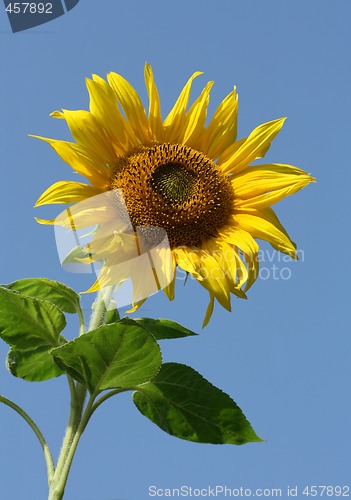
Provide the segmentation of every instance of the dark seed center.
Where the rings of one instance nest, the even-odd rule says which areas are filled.
[[[156,171],[152,175],[152,182],[154,190],[161,195],[166,203],[173,205],[181,204],[190,199],[193,193],[195,185],[196,174],[189,170],[179,163],[167,163],[167,164],[159,166]]]

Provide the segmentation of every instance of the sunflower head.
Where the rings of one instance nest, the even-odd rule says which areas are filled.
[[[97,226],[89,250],[89,261],[103,261],[103,266],[96,282],[89,291],[116,284],[126,279],[125,273],[115,272],[113,263],[129,256],[143,244],[148,251],[161,241],[157,229],[167,235],[170,251],[170,265],[165,265],[163,258],[158,259],[161,270],[167,268],[168,281],[155,277],[158,287],[164,290],[169,299],[173,299],[177,266],[186,271],[209,292],[210,300],[203,325],[206,325],[212,313],[215,299],[229,311],[231,294],[242,297],[258,276],[258,239],[267,240],[275,249],[296,258],[296,248],[270,206],[315,180],[301,169],[290,165],[278,163],[251,166],[253,161],[264,156],[283,124],[284,119],[273,120],[257,127],[246,137],[236,140],[238,101],[235,87],[220,104],[207,124],[207,109],[213,82],[208,82],[200,94],[189,107],[189,100],[192,81],[202,73],[194,73],[184,87],[169,114],[163,120],[158,92],[150,65],[145,65],[145,81],[149,99],[149,107],[146,111],[136,90],[121,76],[115,73],[107,74],[107,81],[95,75],[86,81],[91,103],[89,111],[55,111],[52,116],[66,121],[75,141],[70,142],[38,137],[48,143],[74,171],[86,177],[88,183],[59,181],[46,190],[37,201],[37,206],[50,203],[77,204],[75,223],[80,227]],[[112,193],[112,200],[123,199],[123,217],[115,218],[116,206],[112,211],[104,207],[96,209],[89,208],[89,200],[105,193]],[[143,292],[143,276],[128,269],[133,282],[135,309],[146,296]],[[127,220],[128,232],[122,224],[121,220]],[[65,226],[65,219],[61,217],[59,223]],[[54,223],[55,221],[38,220],[43,223]]]

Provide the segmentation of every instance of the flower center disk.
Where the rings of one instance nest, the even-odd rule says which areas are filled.
[[[151,226],[163,228],[167,233],[171,248],[184,245],[191,246],[197,246],[210,237],[217,235],[217,230],[229,223],[234,208],[234,194],[233,189],[227,177],[222,173],[214,162],[203,154],[187,146],[164,143],[140,148],[119,160],[111,184],[111,189],[121,189],[133,227],[140,226]]]
[[[169,164],[162,165],[152,174],[154,190],[162,196],[166,203],[173,205],[180,204],[190,198],[196,185],[196,175],[193,171],[187,170],[181,163],[167,163]]]

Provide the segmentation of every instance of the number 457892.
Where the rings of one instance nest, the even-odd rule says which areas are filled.
[[[350,486],[334,486],[320,485],[318,486],[306,486],[302,492],[303,495],[308,496],[316,496],[323,497],[321,496],[329,497],[333,496],[338,497],[350,497]]]
[[[9,3],[6,8],[6,12],[13,14],[23,14],[27,13],[34,14],[41,14],[45,13],[48,14],[52,14],[52,3],[41,3],[35,4],[37,3],[21,2],[15,2],[13,3]]]

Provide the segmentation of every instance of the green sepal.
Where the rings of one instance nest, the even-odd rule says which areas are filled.
[[[51,353],[59,367],[85,386],[93,394],[107,389],[135,387],[152,379],[159,371],[162,361],[160,349],[156,341],[152,335],[132,320],[126,318],[114,324],[102,326],[58,348],[52,350]]]
[[[57,365],[49,351],[52,347],[42,346],[35,349],[23,351],[13,348],[11,348],[7,355],[6,361],[6,365],[11,374],[15,376],[31,382],[36,382],[43,381],[60,376],[64,373]]]
[[[25,278],[6,285],[0,285],[10,290],[19,292],[23,295],[49,301],[63,311],[70,313],[76,313],[80,307],[80,297],[73,289],[57,281],[46,279],[48,278]]]
[[[50,302],[23,295],[0,286],[0,337],[11,346],[21,350],[30,350],[44,345],[54,347],[59,345],[60,332],[65,328],[66,324],[65,316],[60,309]]]
[[[189,336],[193,336],[197,335],[197,334],[174,321],[166,319],[136,318],[138,319],[133,320],[150,332],[157,340],[181,338]]]
[[[239,407],[229,396],[214,386],[193,369],[185,365],[174,363],[165,363],[158,374],[152,381],[144,385],[133,394],[133,400],[139,411],[166,432],[176,437],[195,442],[218,444],[232,444],[239,445],[250,442],[258,442],[263,441],[256,434]]]
[[[105,315],[105,324],[112,324],[117,322],[120,320],[120,316],[118,310],[115,308],[107,311]]]
[[[84,250],[82,246],[79,246],[75,247],[70,251],[62,262],[62,264],[73,264],[75,263],[82,264],[81,260],[91,256],[92,254],[91,253]]]

